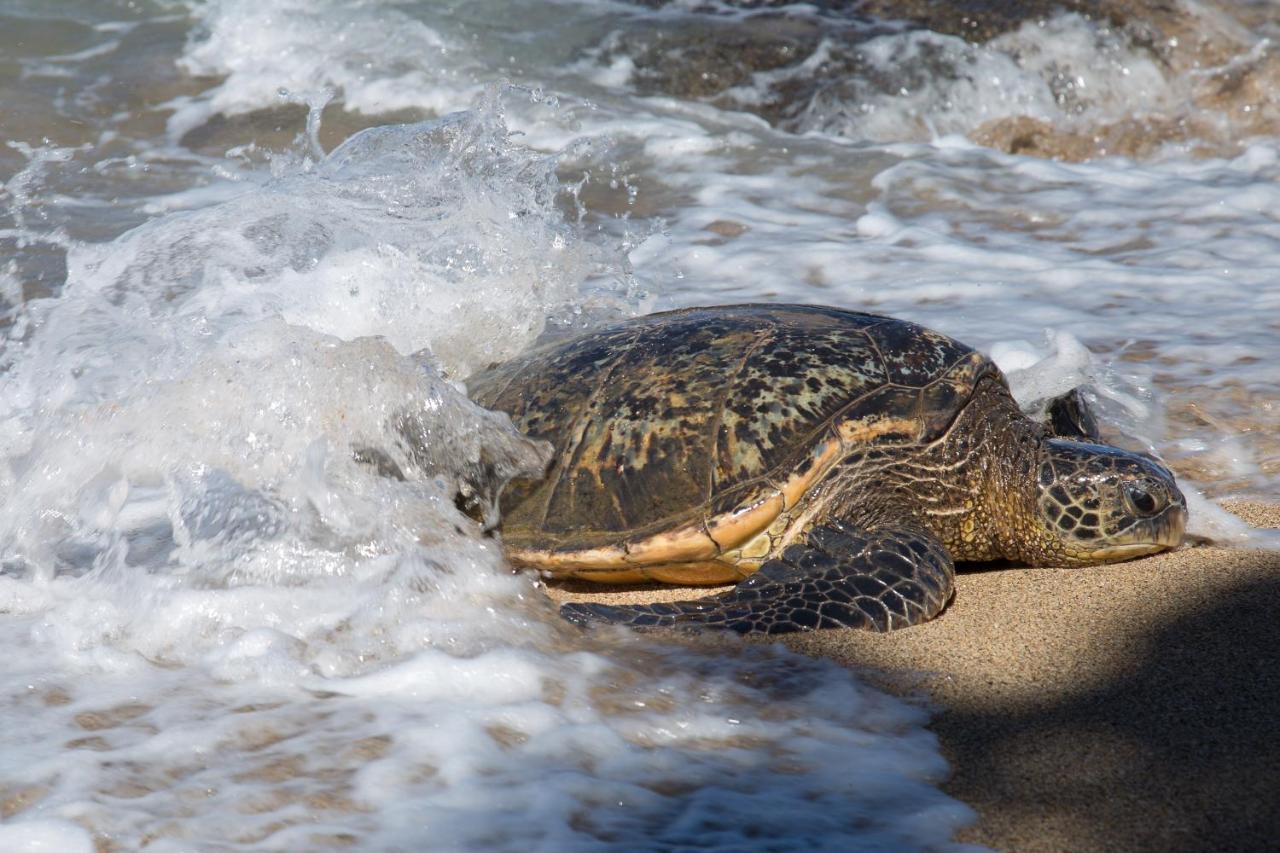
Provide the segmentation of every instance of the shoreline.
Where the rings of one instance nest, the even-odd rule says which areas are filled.
[[[792,650],[841,662],[882,690],[929,704],[933,713],[928,728],[936,734],[952,773],[941,789],[978,811],[978,821],[958,833],[956,840],[1006,850],[1115,850],[1272,849],[1280,830],[1280,627],[1280,552],[1203,545],[1118,564],[1081,569],[1002,568],[958,573],[956,596],[941,616],[926,625],[882,635],[852,630],[817,631],[780,637]],[[565,585],[549,590],[556,600],[670,600],[706,590],[648,588],[583,594],[587,585]],[[1256,527],[1280,527],[1280,505],[1235,502],[1227,507]]]

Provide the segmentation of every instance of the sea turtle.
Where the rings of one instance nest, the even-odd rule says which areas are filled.
[[[519,430],[555,446],[545,480],[514,482],[503,498],[502,542],[512,562],[558,577],[613,583],[719,584],[738,580],[733,589],[696,601],[629,606],[573,603],[561,607],[566,618],[644,626],[704,624],[764,633],[842,626],[887,630],[923,623],[943,610],[953,591],[953,561],[1009,559],[1036,565],[1072,566],[1122,560],[1179,545],[1187,508],[1170,472],[1151,458],[1091,442],[1064,439],[1020,412],[999,369],[984,355],[940,333],[897,319],[818,306],[738,305],[671,311],[628,321],[532,352],[468,380],[475,401],[508,413]],[[1059,420],[1080,424],[1079,413]]]

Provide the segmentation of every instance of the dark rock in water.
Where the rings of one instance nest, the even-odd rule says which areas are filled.
[[[801,62],[813,53],[823,35],[823,27],[816,19],[781,15],[769,15],[738,19],[697,18],[681,20],[668,25],[649,25],[620,33],[610,51],[630,56],[636,65],[638,82],[648,91],[685,98],[707,98],[746,82],[756,72],[774,70]]]
[[[1259,50],[1238,7],[1190,6],[1171,0],[811,0],[803,5],[775,0],[729,0],[676,6],[667,0],[633,0],[663,13],[629,19],[602,48],[598,57],[606,63],[625,56],[633,66],[632,84],[642,93],[703,100],[724,108],[753,112],[784,130],[860,133],[866,116],[926,87],[966,80],[976,87],[970,69],[985,44],[1027,26],[1071,12],[1088,20],[1111,50],[1146,59],[1176,85],[1178,102],[1135,106],[1129,115],[1089,109],[1090,91],[1074,89],[1077,71],[1051,66],[1043,83],[1058,101],[1060,116],[1018,114],[1017,108],[962,130],[974,141],[1012,153],[1076,160],[1115,154],[1142,158],[1171,142],[1209,153],[1229,153],[1246,136],[1276,132],[1280,124],[1280,61],[1275,52]],[[930,37],[911,42],[910,55],[893,62],[868,59],[871,39],[910,31],[959,38],[968,44]],[[933,130],[931,107],[907,105],[906,115],[918,118],[916,130],[877,140],[928,139]],[[1022,68],[1021,42],[1005,40],[990,45]],[[1120,54],[1115,73],[1129,73]]]
[[[256,148],[266,150],[285,150],[297,147],[298,141],[305,134],[308,111],[303,104],[287,103],[276,107],[231,114],[217,113],[184,133],[180,139],[183,146],[209,156],[221,156],[230,148],[254,143]],[[407,109],[368,115],[344,109],[340,100],[325,106],[319,130],[321,148],[328,152],[360,130],[389,123],[410,123],[427,119],[429,115],[421,109]]]
[[[983,43],[999,35],[1016,29],[1026,22],[1046,19],[1062,12],[1073,12],[1120,27],[1125,27],[1132,21],[1152,21],[1155,6],[1171,10],[1176,5],[1170,2],[1117,2],[1106,0],[862,0],[845,4],[873,17],[904,20],[938,33],[957,36],[976,43]]]
[[[828,21],[903,22],[941,34],[957,36],[975,43],[982,43],[1031,21],[1043,20],[1063,12],[1074,12],[1115,27],[1160,28],[1183,15],[1179,4],[1171,0],[808,0],[804,5]],[[691,10],[711,16],[729,9],[792,17],[808,13],[796,12],[793,0],[720,0]],[[639,5],[657,9],[670,5],[669,0],[632,0]]]
[[[872,37],[902,30],[903,24],[878,24],[865,17],[832,17],[821,12],[761,10],[739,15],[728,15],[695,12],[668,19],[639,19],[614,35],[600,57],[608,62],[623,55],[634,64],[633,82],[640,93],[706,100],[724,108],[750,111],[781,127],[794,130],[794,119],[820,87],[834,80],[859,76],[861,63],[853,48]],[[751,94],[730,90],[756,82]],[[755,76],[771,75],[762,85]]]
[[[849,103],[856,107],[860,98],[889,95],[927,83],[931,76],[957,73],[945,58],[928,58],[899,74],[888,72],[860,55],[859,46],[876,37],[913,30],[925,30],[979,44],[1031,21],[1042,20],[1066,8],[1126,29],[1131,43],[1150,46],[1159,42],[1162,26],[1153,10],[1167,6],[1158,0],[1128,4],[1098,0],[1030,0],[1024,3],[1001,0],[862,0],[855,2],[820,0],[799,6],[772,0],[729,0],[719,3],[672,10],[670,15],[637,18],[615,33],[603,50],[601,60],[626,56],[635,67],[633,82],[642,93],[706,100],[726,108],[750,111],[787,130],[822,129],[821,116],[812,115],[822,104]],[[668,7],[666,0],[639,0],[639,4],[652,8]],[[732,90],[753,83],[751,90]]]

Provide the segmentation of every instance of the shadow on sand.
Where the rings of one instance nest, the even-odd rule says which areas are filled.
[[[983,815],[980,824],[963,832],[959,839],[1015,850],[1063,849],[1061,838],[1075,838],[1075,850],[1276,850],[1280,844],[1280,581],[1279,577],[1225,589],[1198,611],[1170,622],[1150,638],[1148,655],[1124,678],[1065,702],[1020,715],[941,710],[932,723],[954,770],[945,790],[975,807]]]

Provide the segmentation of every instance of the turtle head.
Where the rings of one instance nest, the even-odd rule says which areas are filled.
[[[1169,470],[1149,457],[1098,444],[1055,439],[1045,440],[1036,480],[1036,508],[1043,541],[1032,563],[1077,565],[1120,561],[1180,545],[1187,517],[1186,502]]]

